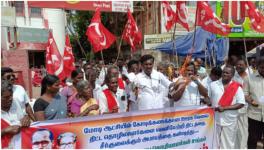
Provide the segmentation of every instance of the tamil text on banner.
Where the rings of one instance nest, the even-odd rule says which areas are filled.
[[[216,148],[214,134],[215,121],[214,120],[214,111],[212,108],[198,107],[188,107],[184,108],[178,109],[173,108],[134,112],[87,117],[39,122],[34,124],[29,128],[22,129],[22,148],[38,148],[43,145],[50,146],[44,148],[77,148],[106,149],[110,148],[119,149],[144,148],[159,149],[172,148],[176,149],[180,148],[191,149],[197,149]]]

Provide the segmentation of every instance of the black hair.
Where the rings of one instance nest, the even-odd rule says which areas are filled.
[[[78,69],[72,71],[71,73],[71,77],[72,79],[76,77],[81,73],[83,74],[83,72],[80,68],[76,68]]]
[[[213,67],[211,71],[211,75],[212,74],[218,77],[221,77],[222,73],[222,71],[221,67],[217,66],[218,67]]]
[[[226,65],[225,68],[230,68],[232,72],[231,72],[233,76],[235,73],[235,67],[231,65]]]
[[[194,62],[189,62],[188,64],[187,62],[186,68],[190,66],[193,66],[194,70],[194,74],[197,74],[197,72]]]
[[[130,70],[132,66],[132,65],[137,64],[138,64],[140,63],[136,60],[130,60],[127,65],[128,66],[128,70]]]
[[[1,80],[1,94],[2,96],[4,92],[7,91],[12,92],[12,87],[13,87],[10,81],[8,80]]]
[[[1,77],[2,77],[7,73],[13,73],[14,72],[12,68],[8,67],[1,67]]]
[[[141,64],[142,64],[146,61],[152,59],[154,63],[154,57],[152,55],[148,54],[147,55],[143,55],[140,59]]]
[[[43,95],[45,93],[48,86],[51,86],[58,81],[59,81],[59,78],[55,75],[48,75],[50,74],[46,75],[43,79],[41,83],[41,95]]]
[[[245,57],[239,57],[237,61],[238,62],[239,61],[243,61],[247,66],[247,63]]]
[[[258,58],[257,61],[256,65],[258,66],[262,64],[264,64],[264,56],[262,56]]]

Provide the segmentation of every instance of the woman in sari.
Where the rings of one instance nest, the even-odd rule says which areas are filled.
[[[84,81],[79,81],[76,86],[78,93],[76,96],[76,98],[72,101],[71,106],[71,112],[75,118],[76,117],[91,115],[98,115],[99,113],[99,106],[97,100],[93,98],[93,89],[91,85],[88,81],[86,81],[82,80]]]
[[[64,87],[60,93],[61,93],[61,95],[65,96],[67,100],[68,116],[70,116],[71,118],[72,114],[70,112],[71,102],[76,98],[77,92],[76,86],[79,81],[83,80],[84,76],[83,78],[83,73],[81,69],[77,69],[73,71],[72,70],[71,77],[72,81],[72,85]]]
[[[41,97],[37,99],[33,107],[34,111],[34,114],[37,121],[49,120],[65,118],[67,117],[67,108],[66,97],[60,95],[59,91],[60,85],[60,81],[58,77],[54,75],[48,75],[44,77],[41,83]]]

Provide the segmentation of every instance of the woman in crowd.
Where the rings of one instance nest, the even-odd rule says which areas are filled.
[[[71,103],[75,98],[77,94],[77,91],[76,86],[78,82],[84,79],[83,77],[83,73],[81,69],[77,69],[73,71],[72,70],[71,77],[72,81],[72,85],[67,86],[62,89],[61,94],[67,98],[67,105],[68,111],[70,111]],[[71,116],[73,115],[69,112],[68,112],[69,114],[67,115]]]
[[[34,114],[37,121],[48,120],[59,119],[68,117],[67,116],[67,108],[66,97],[65,97],[59,93],[60,85],[60,81],[58,77],[54,75],[48,75],[44,77],[41,84],[41,97],[37,99],[33,107],[35,113]]]
[[[78,94],[76,96],[74,100],[72,100],[71,107],[71,112],[75,118],[76,117],[77,117],[89,115],[98,115],[99,113],[99,107],[97,101],[93,98],[93,89],[90,83],[87,81],[81,80],[83,81],[79,81],[76,86]]]

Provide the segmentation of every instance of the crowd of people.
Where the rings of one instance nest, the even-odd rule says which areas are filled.
[[[185,62],[182,66],[180,70],[170,63],[156,63],[155,58],[151,55],[144,55],[138,60],[127,60],[119,59],[116,63],[105,65],[103,61],[96,62],[91,60],[83,65],[76,65],[76,70],[72,71],[70,78],[62,81],[56,76],[47,74],[41,81],[41,95],[35,102],[32,108],[29,104],[29,98],[24,88],[14,84],[15,77],[11,68],[5,67],[1,67],[1,115],[1,132],[2,148],[21,148],[20,129],[29,126],[31,122],[57,119],[126,112],[141,110],[146,110],[173,107],[195,106],[206,105],[215,109],[216,131],[215,137],[220,149],[246,148],[257,148],[257,142],[264,138],[264,57],[259,57],[254,65],[248,66],[245,58],[241,57],[231,57],[221,66],[214,67],[209,70],[203,67],[203,60],[199,58]]]

